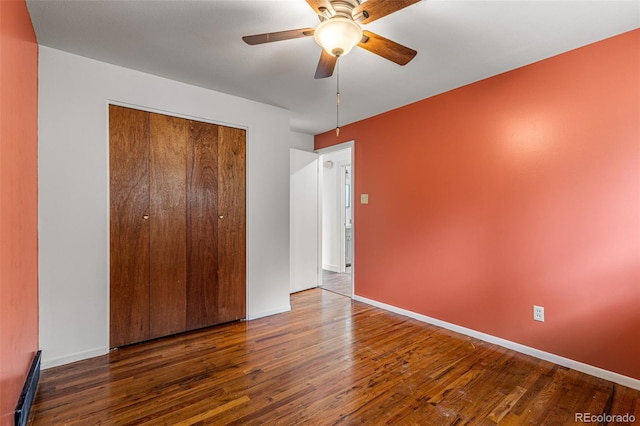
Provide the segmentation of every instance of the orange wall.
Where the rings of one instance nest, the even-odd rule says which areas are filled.
[[[16,1],[0,0],[0,410],[0,425],[13,425],[13,413],[31,361],[38,346],[37,178],[37,77],[38,49],[34,32],[24,0]]]
[[[640,29],[630,32],[373,117],[341,128],[339,140],[333,130],[315,137],[316,149],[355,139],[355,170],[356,200],[361,193],[369,193],[369,205],[355,205],[355,294],[632,377],[640,380],[640,170]],[[532,321],[533,304],[545,306],[546,323]]]

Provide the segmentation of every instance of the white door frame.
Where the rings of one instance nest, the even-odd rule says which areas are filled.
[[[320,155],[320,162],[322,162],[322,155],[351,148],[351,190],[350,199],[352,211],[352,234],[353,254],[351,270],[351,293],[350,297],[353,298],[355,291],[355,244],[356,234],[355,205],[354,201],[355,199],[355,140],[354,140],[313,151]],[[322,226],[323,220],[322,216],[323,172],[323,167],[318,167],[319,173],[318,185],[319,183],[318,220],[319,237],[318,240],[318,282],[322,284]]]

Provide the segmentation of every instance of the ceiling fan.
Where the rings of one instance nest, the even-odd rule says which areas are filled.
[[[338,58],[347,54],[356,45],[362,48],[400,65],[405,65],[415,57],[416,51],[379,35],[361,28],[361,24],[367,24],[422,0],[369,0],[361,2],[360,0],[306,0],[318,16],[321,22],[316,28],[305,28],[246,36],[242,38],[247,44],[252,45],[298,38],[313,36],[318,44],[323,48],[315,75],[316,79],[326,78],[332,75]]]

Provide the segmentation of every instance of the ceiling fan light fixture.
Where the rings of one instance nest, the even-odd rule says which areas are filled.
[[[315,30],[314,37],[317,43],[328,53],[336,57],[343,56],[349,53],[353,47],[357,45],[361,40],[363,35],[361,27],[357,23],[350,19],[336,15],[335,17],[321,22]]]

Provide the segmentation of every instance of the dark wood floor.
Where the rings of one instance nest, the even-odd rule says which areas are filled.
[[[389,312],[319,289],[292,294],[292,311],[248,322],[239,322],[123,348],[101,357],[43,371],[29,423],[33,425],[115,425],[298,424],[329,425],[333,424],[508,425],[554,425],[575,424],[576,413],[610,414],[633,414],[640,423],[640,392]]]

